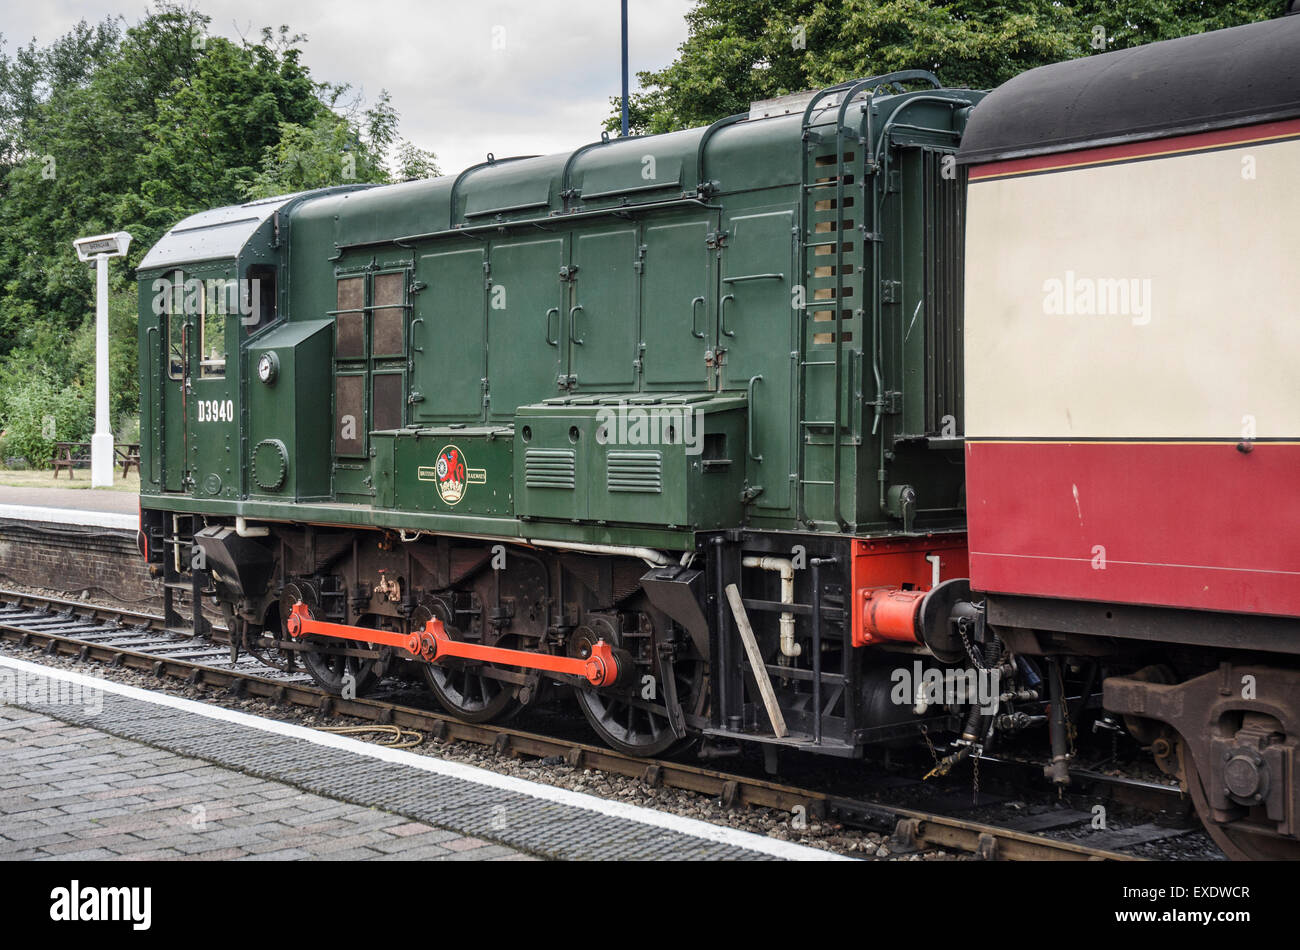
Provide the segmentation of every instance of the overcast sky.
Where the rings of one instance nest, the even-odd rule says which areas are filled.
[[[437,154],[443,172],[456,172],[492,152],[497,156],[564,151],[598,138],[610,95],[619,95],[620,21],[618,0],[405,0],[197,0],[191,4],[211,17],[210,33],[236,38],[240,32],[255,38],[263,25],[286,24],[306,37],[304,61],[318,81],[350,82],[371,101],[385,87],[401,117],[400,134]],[[45,45],[82,19],[93,22],[121,13],[135,24],[149,7],[143,0],[40,0],[26,3],[2,0],[0,27],[9,53],[32,38]],[[683,17],[692,4],[687,0],[629,0],[631,82],[635,90],[637,70],[659,68],[671,62],[687,31]]]

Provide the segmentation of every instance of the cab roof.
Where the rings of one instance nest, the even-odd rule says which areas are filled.
[[[139,266],[140,270],[236,257],[261,224],[282,207],[301,193],[297,193],[199,212],[178,222],[149,250]]]

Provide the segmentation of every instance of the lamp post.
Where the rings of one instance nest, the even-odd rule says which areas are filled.
[[[94,261],[96,269],[96,424],[91,446],[91,487],[111,487],[113,483],[114,465],[114,439],[111,426],[109,403],[109,347],[107,266],[110,258],[126,255],[132,236],[123,230],[115,233],[81,238],[73,241],[80,261],[87,262]]]
[[[621,127],[621,135],[626,138],[629,133],[629,108],[628,104],[629,88],[628,61],[628,19],[627,0],[622,0],[621,7],[621,40],[622,74]]]

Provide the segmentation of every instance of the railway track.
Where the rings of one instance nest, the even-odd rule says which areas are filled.
[[[725,807],[754,806],[807,815],[891,835],[891,849],[963,851],[988,859],[1021,860],[1141,860],[1130,854],[953,816],[841,796],[681,762],[630,757],[604,747],[497,725],[465,723],[433,711],[376,698],[342,698],[318,689],[305,674],[284,674],[245,656],[232,665],[228,648],[218,642],[225,631],[215,630],[214,640],[198,642],[166,633],[160,616],[0,589],[0,639],[49,654],[99,662],[242,697],[259,697],[280,705],[312,709],[321,715],[349,717],[365,722],[395,725],[425,733],[440,741],[462,741],[492,747],[497,753],[547,759],[718,798]],[[1133,788],[1150,797],[1166,787],[1133,782]],[[1067,813],[1056,821],[1059,826],[1078,820]],[[1123,847],[1146,839],[1131,836]],[[1122,786],[1127,780],[1105,778]]]

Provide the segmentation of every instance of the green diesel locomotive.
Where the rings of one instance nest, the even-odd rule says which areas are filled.
[[[178,223],[141,262],[142,546],[165,580],[169,626],[202,631],[202,612],[181,610],[182,593],[221,605],[234,645],[282,668],[304,668],[327,689],[361,692],[388,674],[419,675],[451,713],[477,722],[507,716],[571,687],[596,733],[616,748],[648,756],[700,737],[853,756],[928,728],[980,733],[977,706],[897,699],[897,669],[979,666],[981,631],[951,612],[966,590],[961,301],[964,188],[953,156],[979,91],[944,88],[931,74],[908,70],[763,104],[704,128],[650,137],[604,138],[566,154],[488,160],[454,176],[385,186],[332,188],[204,212]]]

